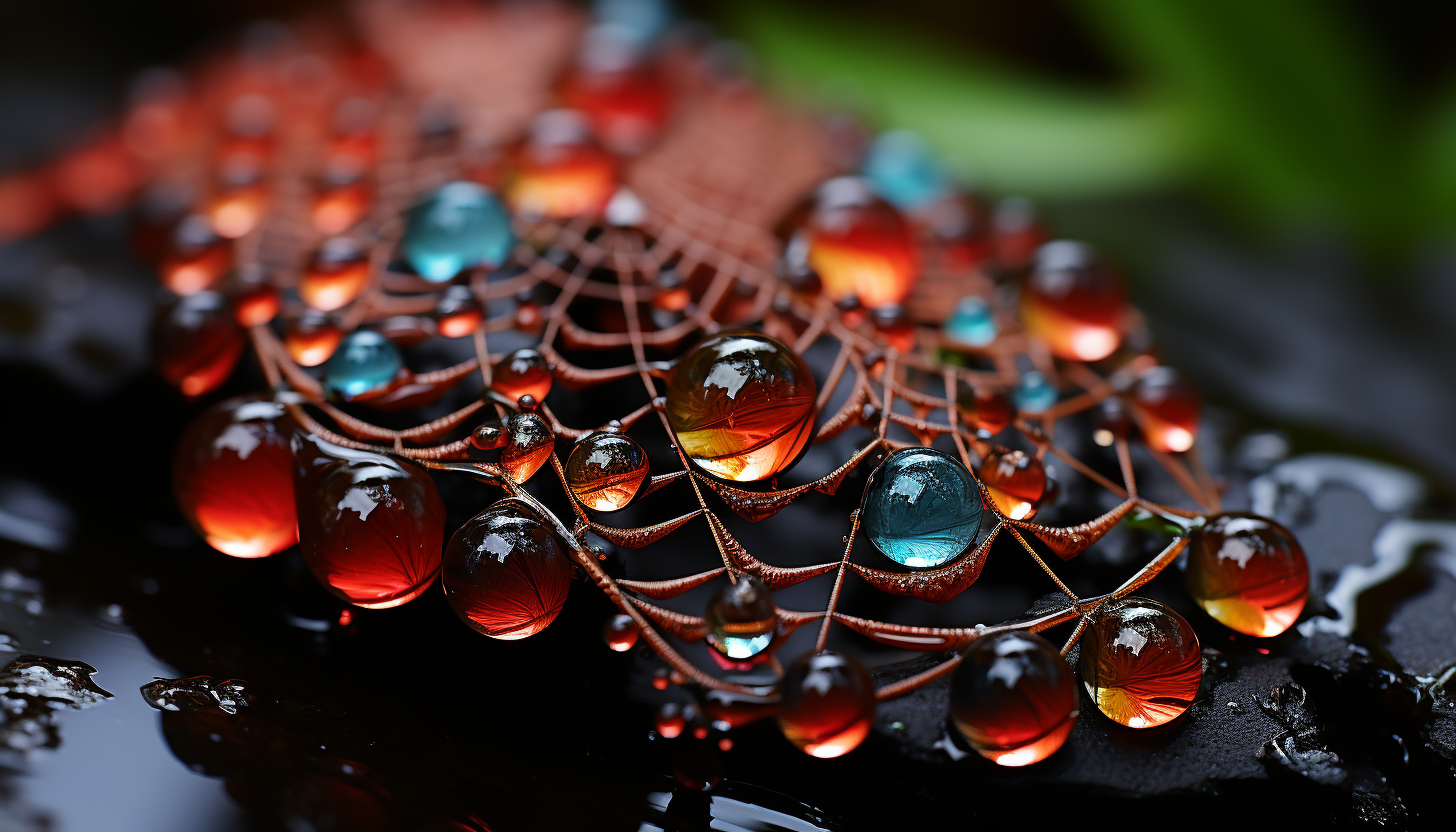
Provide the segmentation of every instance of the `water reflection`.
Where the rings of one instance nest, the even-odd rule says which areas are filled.
[[[0,777],[0,828],[24,830],[114,830],[120,832],[196,832],[239,828],[242,812],[221,791],[196,788],[195,777],[182,768],[159,740],[151,709],[129,691],[159,675],[171,675],[176,671],[151,656],[133,632],[102,624],[80,610],[58,604],[46,606],[41,615],[31,615],[20,605],[0,603],[0,624],[26,650],[66,657],[69,667],[81,662],[97,668],[93,683],[120,694],[108,700],[83,685],[74,686],[78,698],[91,704],[84,710],[57,710],[52,714],[55,746],[30,752],[12,763],[17,773]]]

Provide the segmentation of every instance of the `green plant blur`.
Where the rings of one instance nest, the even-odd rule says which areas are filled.
[[[1409,251],[1456,226],[1456,84],[1414,99],[1383,66],[1367,36],[1342,5],[1316,0],[1075,0],[1069,6],[1107,56],[1132,80],[1112,87],[1052,81],[977,58],[922,27],[897,22],[895,8],[837,12],[760,0],[717,6],[723,26],[754,49],[762,76],[786,93],[850,107],[873,122],[918,130],[941,152],[957,173],[994,191],[1022,193],[1045,200],[1100,199],[1192,188],[1212,196],[1230,218],[1257,232],[1312,228],[1337,234],[1378,255]]]

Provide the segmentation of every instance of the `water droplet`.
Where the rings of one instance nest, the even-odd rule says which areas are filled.
[[[447,597],[460,618],[479,632],[500,640],[524,639],[543,630],[557,617],[566,602],[573,566],[545,525],[509,500],[486,510],[462,526],[451,538],[445,556],[443,581]]]
[[[727,658],[737,661],[749,660],[762,652],[772,642],[777,620],[770,590],[760,579],[750,575],[739,575],[736,580],[720,588],[709,601],[705,615],[709,631],[708,643]]]
[[[875,712],[875,687],[868,674],[853,658],[828,650],[801,656],[788,668],[781,684],[782,696],[778,711],[778,722],[783,733],[797,748],[814,757],[827,758],[842,756],[857,747],[869,733]]]
[[[776,475],[792,465],[810,440],[816,389],[814,380],[802,358],[780,342],[756,333],[736,333],[713,337],[697,347],[676,367],[667,392],[667,415],[675,435],[685,454],[704,470],[722,478],[740,482],[758,481]]]
[[[617,433],[596,432],[581,438],[573,448],[566,465],[566,480],[574,495],[587,507],[597,511],[616,511],[626,507],[636,495],[649,473],[647,456],[641,446],[628,437]]]
[[[933,567],[946,563],[966,550],[974,540],[981,523],[982,508],[979,492],[969,471],[958,461],[939,451],[914,447],[899,449],[888,456],[871,475],[864,500],[864,530],[877,549],[896,562],[910,567]]]
[[[208,409],[187,428],[178,444],[172,467],[174,493],[180,509],[190,524],[213,548],[237,558],[265,557],[290,547],[298,540],[292,476],[292,454],[284,424],[286,412],[281,404],[254,396],[228,399]]]
[[[1041,761],[1059,749],[1068,737],[1078,715],[1078,697],[1071,668],[1055,647],[1040,636],[1031,633],[1007,632],[976,640],[966,650],[952,677],[950,710],[953,723],[972,748],[984,757],[1004,766],[1023,766]]]

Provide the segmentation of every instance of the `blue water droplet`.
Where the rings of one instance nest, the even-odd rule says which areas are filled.
[[[672,4],[666,0],[597,0],[593,5],[594,16],[599,24],[609,25],[619,30],[616,34],[636,44],[645,44],[654,40],[662,34],[675,16]]]
[[[403,365],[402,357],[394,343],[380,333],[369,330],[359,330],[347,336],[325,366],[324,371],[326,385],[346,398],[350,399],[391,382]]]
[[[981,524],[982,500],[971,473],[964,465],[942,452],[926,448],[904,448],[893,453],[879,466],[871,477],[863,511],[863,528],[873,544],[890,559],[909,567],[933,567],[946,563],[966,550],[974,540]]]
[[[1022,376],[1014,395],[1015,402],[1019,410],[1028,413],[1043,413],[1058,401],[1058,392],[1045,378],[1042,374],[1036,371],[1029,371]]]
[[[407,212],[407,226],[401,245],[403,255],[413,269],[426,280],[433,282],[448,282],[466,268],[483,265],[493,268],[500,266],[507,258],[514,244],[509,215],[499,198],[487,188],[473,182],[457,181],[445,185]]]
[[[982,298],[973,295],[964,297],[958,302],[952,314],[945,324],[944,331],[946,335],[956,341],[972,346],[980,347],[988,345],[994,341],[997,335],[997,326],[991,309]]]
[[[876,193],[899,208],[909,210],[923,207],[945,196],[949,189],[949,179],[934,153],[920,136],[912,132],[896,130],[881,134],[872,144],[861,169]]]

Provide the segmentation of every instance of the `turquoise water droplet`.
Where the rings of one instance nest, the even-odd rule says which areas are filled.
[[[413,269],[428,282],[444,282],[453,279],[464,269],[480,265],[496,268],[506,260],[514,243],[509,216],[502,202],[489,189],[472,182],[458,181],[444,185],[406,213],[407,226],[401,245],[403,255]]]
[[[977,296],[965,296],[958,302],[952,314],[943,327],[945,334],[954,340],[972,346],[981,347],[992,343],[997,335],[997,327],[992,311],[983,299]]]
[[[901,209],[911,210],[925,206],[946,195],[949,189],[948,178],[935,154],[921,137],[913,132],[897,130],[883,133],[872,143],[862,167],[863,172],[877,194]]]
[[[654,40],[664,32],[675,16],[673,6],[668,0],[595,0],[593,10],[597,23],[613,26],[613,34],[633,44],[646,44]]]
[[[359,330],[347,336],[325,366],[325,383],[331,389],[350,399],[387,384],[394,379],[403,365],[402,357],[394,343],[379,333],[371,330]]]
[[[1036,371],[1029,371],[1022,376],[1018,384],[1014,397],[1017,408],[1026,413],[1043,413],[1058,401],[1058,392],[1045,378],[1042,374]]]
[[[973,542],[981,524],[982,501],[972,475],[964,465],[942,452],[926,448],[903,448],[891,454],[872,474],[865,499],[863,528],[876,547],[889,558],[905,566],[932,567],[944,564],[964,552]]]

